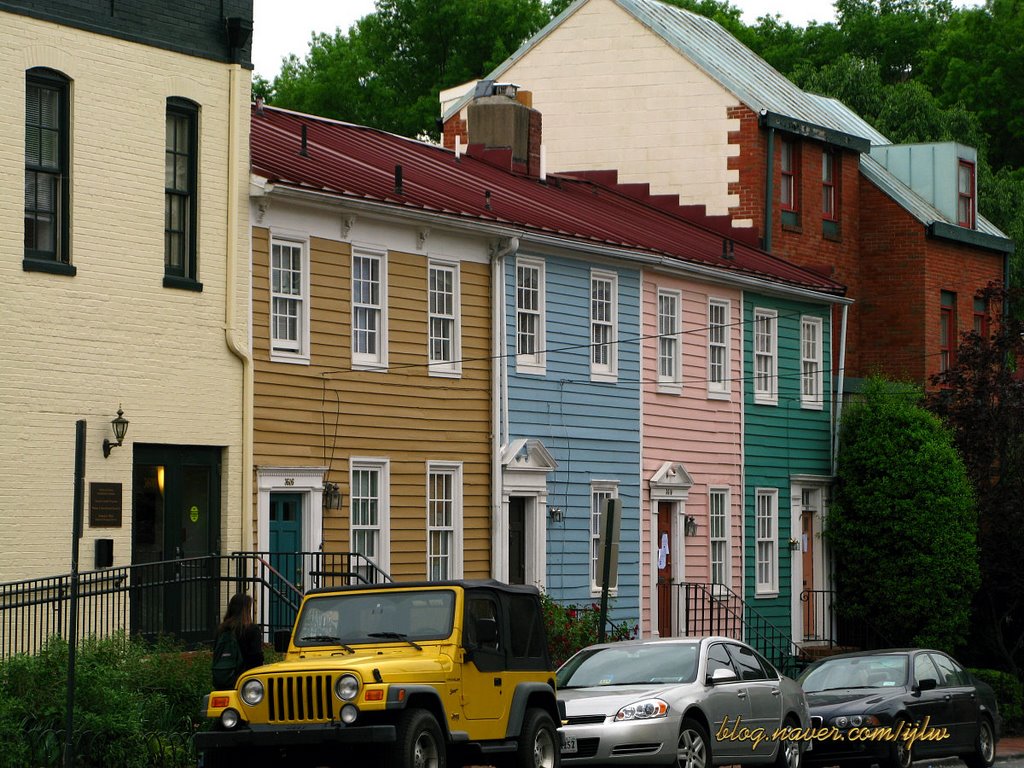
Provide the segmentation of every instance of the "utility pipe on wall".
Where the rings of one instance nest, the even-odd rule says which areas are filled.
[[[491,452],[492,558],[491,569],[492,577],[507,582],[507,546],[503,535],[507,527],[503,505],[502,472],[501,456],[508,443],[507,332],[505,326],[505,258],[518,252],[519,240],[516,236],[498,241],[491,253],[492,318],[492,397]]]

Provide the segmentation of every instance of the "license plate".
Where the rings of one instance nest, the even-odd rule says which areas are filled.
[[[578,750],[577,740],[575,736],[563,734],[563,741],[561,750],[562,754],[575,754]]]

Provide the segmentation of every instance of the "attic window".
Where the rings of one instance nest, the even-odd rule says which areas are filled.
[[[958,176],[958,224],[962,227],[974,229],[975,225],[975,208],[976,188],[975,165],[962,159],[959,163]]]

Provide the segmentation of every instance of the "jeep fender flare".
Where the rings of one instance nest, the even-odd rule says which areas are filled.
[[[428,685],[413,685],[398,684],[389,686],[386,704],[386,709],[390,711],[407,709],[411,705],[431,712],[434,716],[442,730],[446,741],[452,741],[452,735],[449,730],[447,713],[440,696],[435,688]],[[401,701],[398,697],[398,690],[403,690],[405,694]]]
[[[555,692],[552,685],[538,682],[523,682],[516,686],[509,711],[506,734],[506,738],[516,739],[520,736],[527,709],[533,707],[543,709],[549,713],[558,728],[561,724],[560,717],[556,702]]]

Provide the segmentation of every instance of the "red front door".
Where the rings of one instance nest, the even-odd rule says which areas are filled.
[[[668,637],[673,635],[673,614],[676,597],[672,575],[672,559],[671,555],[673,502],[658,502],[657,531],[654,550],[658,559],[658,575],[657,579],[658,593],[658,632],[660,637]]]

